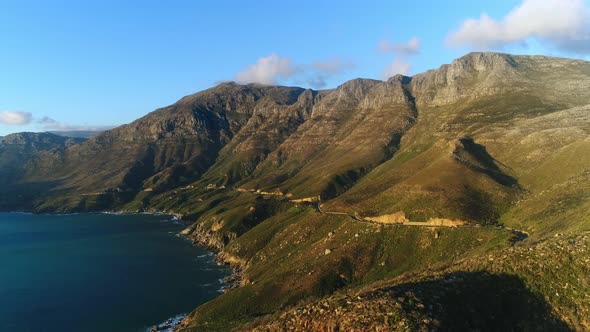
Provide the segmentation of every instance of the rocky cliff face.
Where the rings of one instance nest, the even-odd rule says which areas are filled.
[[[494,53],[472,53],[455,60],[451,64],[442,66],[438,69],[419,74],[412,78],[410,86],[420,106],[432,107],[451,104],[463,99],[473,99],[496,94],[509,88],[503,82],[515,80],[518,75],[518,62],[510,55]]]
[[[339,194],[364,174],[395,152],[400,137],[416,120],[415,108],[411,97],[407,93],[401,79],[385,82],[358,79],[346,83],[334,90],[328,92],[314,104],[310,117],[261,164],[253,175],[254,180],[245,184],[245,188],[272,188],[291,193],[299,197],[322,195],[329,197]]]

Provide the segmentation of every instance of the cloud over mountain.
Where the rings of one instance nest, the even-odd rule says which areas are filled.
[[[354,68],[354,64],[350,61],[346,61],[337,57],[331,59],[314,61],[309,64],[298,64],[288,57],[282,57],[276,54],[272,54],[268,56],[260,58],[256,62],[237,74],[235,78],[236,82],[243,84],[250,83],[258,83],[270,85],[276,85],[283,81],[292,80],[296,82],[303,82],[315,88],[322,88],[327,85],[326,81],[332,77],[339,75],[349,69]]]
[[[114,128],[116,126],[101,125],[97,126],[89,125],[72,125],[63,123],[49,117],[44,117],[36,121],[36,122],[41,125],[43,130],[52,131],[102,131]]]
[[[384,79],[394,76],[398,74],[406,75],[411,70],[412,66],[412,64],[400,58],[396,58],[395,60],[388,64],[384,70],[382,75]]]
[[[413,65],[408,60],[409,57],[418,55],[420,53],[421,43],[417,37],[414,37],[406,43],[397,43],[395,44],[385,40],[380,42],[377,47],[380,52],[393,55],[394,57],[393,61],[386,66],[382,73],[382,78],[387,79],[397,74],[405,75],[409,73]]]
[[[4,110],[6,111],[0,111],[0,124],[13,125],[25,125],[30,123],[32,119],[32,115],[30,112],[16,111]]]
[[[389,42],[385,40],[381,41],[378,45],[378,49],[382,52],[389,53],[393,53],[402,56],[417,55],[420,50],[421,43],[419,39],[415,37],[414,37],[405,44],[403,43],[394,44]]]
[[[258,83],[272,85],[277,84],[277,81],[281,79],[288,79],[302,70],[296,66],[290,58],[286,57],[281,57],[276,54],[272,54],[266,57],[259,58],[258,61],[236,75],[236,81],[240,83]]]

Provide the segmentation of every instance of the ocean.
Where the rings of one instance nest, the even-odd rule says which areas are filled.
[[[213,254],[206,249],[193,246],[190,242],[177,236],[183,227],[167,215],[121,215],[99,214],[41,215],[15,213],[0,213],[0,331],[36,332],[71,331],[143,331],[172,317],[188,313],[201,304],[219,295],[224,286],[223,279],[232,273],[229,268],[215,264]]]

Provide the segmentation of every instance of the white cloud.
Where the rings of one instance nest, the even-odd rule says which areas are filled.
[[[378,48],[381,52],[388,53],[392,53],[401,56],[417,55],[420,51],[421,43],[417,37],[413,37],[408,43],[404,44],[403,43],[397,44],[393,44],[388,41],[384,40],[379,43]]]
[[[10,111],[0,111],[0,124],[13,125],[25,125],[30,123],[32,119],[32,115],[30,112],[16,111]]]
[[[342,74],[347,70],[353,68],[354,64],[350,61],[346,61],[339,58],[334,58],[327,60],[319,61],[315,61],[310,64],[297,64],[288,57],[281,57],[275,54],[258,59],[258,61],[236,75],[235,79],[239,84],[256,83],[275,85],[285,81],[292,80],[296,82],[303,82],[315,88],[321,88],[326,86],[326,81],[332,77]]]
[[[304,66],[305,70],[304,76],[306,76],[305,81],[311,86],[317,88],[322,88],[327,85],[326,81],[332,77],[340,75],[346,72],[346,71],[355,67],[353,62],[337,58],[333,58],[325,61],[313,61],[310,66]]]
[[[275,85],[281,79],[289,79],[301,70],[287,57],[280,57],[274,53],[270,55],[259,59],[255,64],[251,65],[243,71],[239,72],[236,76],[236,81],[239,83],[258,83],[271,85]]]
[[[385,40],[381,41],[378,45],[378,50],[384,53],[388,53],[393,54],[394,58],[393,61],[388,64],[382,73],[382,78],[386,79],[398,74],[406,75],[410,72],[412,65],[408,58],[420,54],[421,42],[419,38],[413,37],[406,43],[401,43],[395,44]]]
[[[342,59],[338,58],[333,58],[325,61],[316,61],[312,62],[311,67],[317,71],[323,74],[334,74],[332,75],[340,74],[347,70],[356,67],[351,61],[346,61]]]
[[[382,75],[383,79],[387,79],[398,74],[407,75],[411,69],[412,68],[412,64],[408,62],[407,62],[401,58],[396,58],[385,68]]]
[[[485,49],[501,48],[512,44],[523,43],[530,37],[549,42],[555,46],[564,50],[574,52],[590,52],[590,11],[587,0],[525,0],[499,21],[492,18],[484,12],[478,19],[468,19],[464,21],[459,29],[451,33],[447,38],[447,44],[451,46],[467,46]]]
[[[43,130],[52,131],[103,131],[111,129],[116,126],[102,126],[80,125],[71,125],[60,122],[52,118],[48,117],[44,117],[36,121],[37,123],[41,124]]]

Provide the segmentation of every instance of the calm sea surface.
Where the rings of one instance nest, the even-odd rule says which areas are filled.
[[[167,216],[147,215],[117,215],[95,214],[61,215],[36,215],[13,213],[0,213],[0,331],[145,331],[147,327],[160,323],[171,317],[188,312],[219,294],[223,279],[232,271],[216,264],[210,251],[192,246],[188,241],[175,236],[183,228]]]

